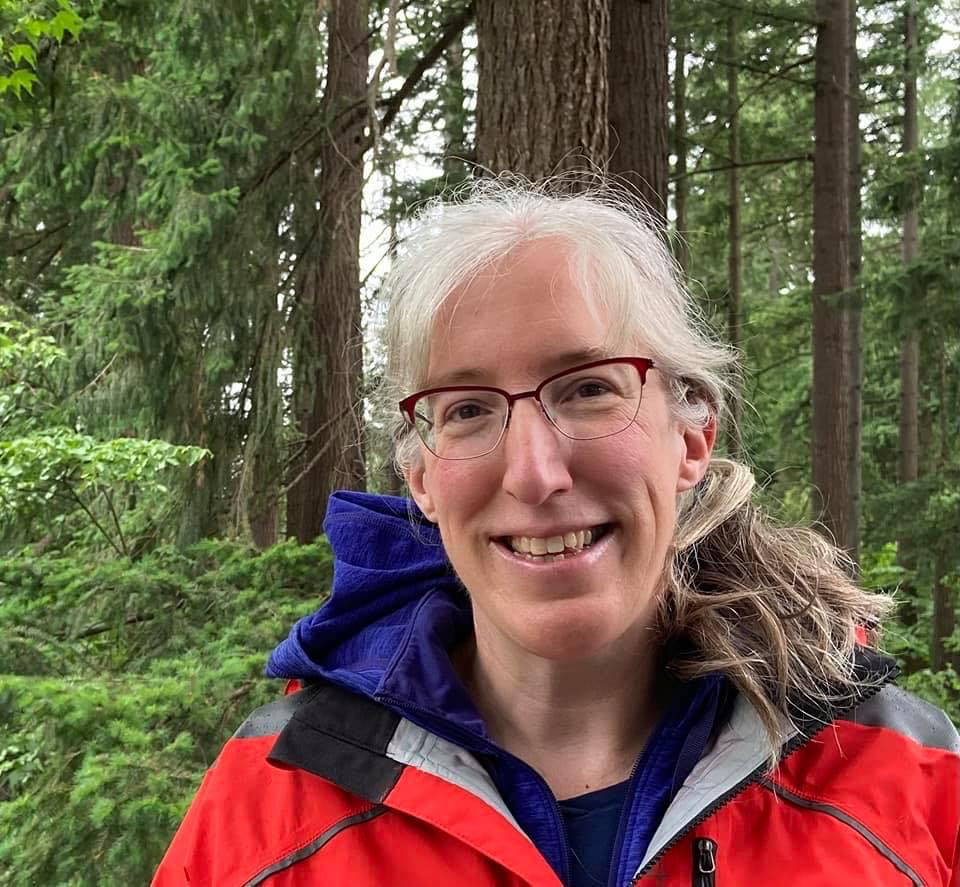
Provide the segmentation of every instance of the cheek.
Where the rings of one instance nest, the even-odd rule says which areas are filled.
[[[441,529],[462,527],[487,504],[498,488],[497,473],[476,460],[461,462],[437,460],[426,472],[425,481],[435,504],[437,522]]]
[[[583,465],[584,476],[591,476],[614,502],[619,502],[630,514],[633,520],[640,524],[653,523],[658,534],[671,533],[677,510],[678,498],[677,487],[680,457],[676,436],[664,435],[653,437],[638,430],[627,446],[612,446],[595,451],[593,458]]]

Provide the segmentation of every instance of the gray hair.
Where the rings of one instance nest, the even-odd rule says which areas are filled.
[[[481,182],[428,205],[383,284],[389,307],[385,339],[388,363],[378,397],[392,424],[398,469],[405,473],[419,456],[417,437],[396,410],[400,398],[424,386],[434,316],[454,291],[522,245],[549,238],[570,243],[570,268],[589,306],[604,308],[615,336],[607,348],[642,347],[670,381],[674,414],[680,421],[699,425],[722,418],[736,372],[735,352],[717,340],[685,287],[674,260],[647,213],[620,187],[609,184],[564,194],[555,181],[534,184],[509,176]],[[809,527],[779,527],[753,505],[754,476],[747,466],[715,457],[701,485],[680,497],[674,541],[659,602],[659,634],[663,643],[681,637],[693,651],[666,666],[688,676],[722,670],[755,707],[767,730],[772,764],[791,723],[791,702],[800,699],[827,707],[858,694],[852,664],[858,626],[874,641],[893,601],[856,586],[847,556]]]

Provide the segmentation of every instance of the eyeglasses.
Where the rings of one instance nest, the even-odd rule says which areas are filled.
[[[549,422],[566,437],[577,440],[605,438],[624,431],[637,417],[647,373],[655,365],[650,358],[618,357],[586,363],[549,377],[532,390],[514,394],[498,388],[485,386],[448,386],[426,389],[400,400],[399,408],[425,445],[437,457],[450,460],[463,460],[487,455],[498,446],[509,424],[514,402],[524,398],[534,398]]]

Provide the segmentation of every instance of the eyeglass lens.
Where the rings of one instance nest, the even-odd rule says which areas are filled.
[[[637,415],[642,395],[642,377],[632,363],[610,363],[601,366],[573,370],[553,380],[541,390],[540,401],[547,417],[562,434],[573,439],[593,439],[613,435],[626,429]],[[415,409],[417,431],[428,448],[439,457],[447,459],[468,459],[486,454],[497,446],[509,420],[510,410],[508,399],[499,392],[477,390],[443,391],[427,395],[417,401]]]

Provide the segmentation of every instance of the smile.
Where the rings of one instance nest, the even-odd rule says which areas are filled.
[[[576,556],[598,541],[608,531],[608,525],[604,524],[549,537],[538,537],[516,536],[504,537],[499,541],[505,547],[510,549],[514,554],[531,561],[550,562]]]

